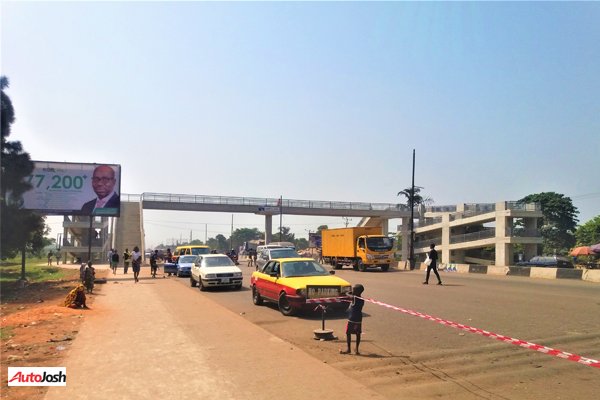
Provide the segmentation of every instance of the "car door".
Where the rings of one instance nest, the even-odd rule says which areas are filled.
[[[261,288],[260,293],[265,297],[275,300],[278,298],[278,288],[277,281],[279,277],[280,266],[278,261],[270,261],[264,266],[263,272],[260,276],[261,284],[260,283]]]

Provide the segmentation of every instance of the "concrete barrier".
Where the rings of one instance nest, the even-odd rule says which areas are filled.
[[[509,269],[509,267],[492,266],[488,266],[487,270],[487,274],[494,275],[508,275]]]
[[[530,277],[534,278],[555,279],[556,279],[557,275],[557,268],[534,267],[533,267],[531,267],[530,270]]]
[[[583,280],[593,282],[600,283],[600,270],[593,270],[585,269],[587,270],[583,270],[582,277]]]

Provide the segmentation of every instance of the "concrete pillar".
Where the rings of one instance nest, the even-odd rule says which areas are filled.
[[[442,252],[441,262],[446,264],[450,262],[450,214],[445,212],[442,216],[441,244],[441,254]]]
[[[129,202],[121,201],[120,218],[114,218],[113,240],[114,246],[119,253],[121,261],[123,252],[127,249],[132,252],[134,247],[138,246],[142,254],[144,254],[145,246],[145,241],[143,225],[143,212],[141,202]],[[106,257],[106,254],[102,254],[102,258]]]
[[[408,217],[402,217],[401,233],[402,243],[401,252],[401,256],[403,261],[408,260],[409,254],[410,228],[409,224],[410,218]]]
[[[387,236],[389,232],[389,219],[383,218],[381,220],[382,231],[384,236]]]
[[[495,247],[495,266],[508,266],[512,264],[512,244],[509,243],[509,239],[507,236],[507,228],[511,228],[512,224],[512,218],[507,216],[506,206],[506,202],[496,202],[495,235],[496,242]]]
[[[272,215],[265,215],[265,244],[269,244],[272,240]]]

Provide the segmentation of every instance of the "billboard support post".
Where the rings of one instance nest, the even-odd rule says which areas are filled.
[[[91,256],[92,238],[93,218],[94,218],[93,215],[90,215],[90,220],[88,236],[88,256],[87,258],[89,263],[91,260]]]

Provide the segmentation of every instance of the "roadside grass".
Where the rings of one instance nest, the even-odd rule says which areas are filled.
[[[50,280],[56,280],[70,278],[74,273],[70,270],[61,268],[57,266],[46,266],[47,260],[42,258],[27,258],[25,265],[25,277],[30,282],[42,282]],[[19,256],[18,258],[6,260],[0,263],[0,283],[14,282],[20,279],[21,275],[21,260]]]
[[[13,329],[13,327],[0,327],[0,340],[5,340],[9,339],[14,336]]]

